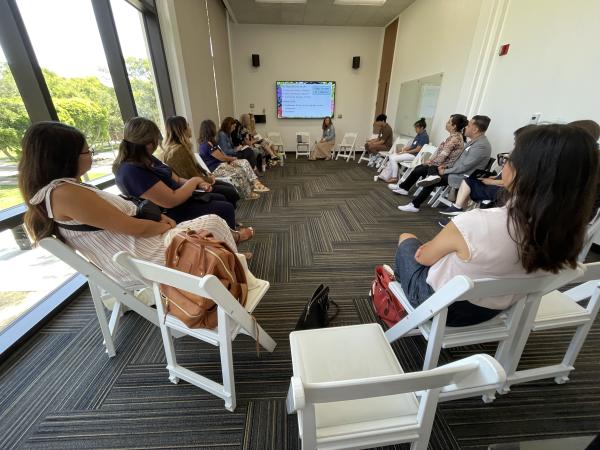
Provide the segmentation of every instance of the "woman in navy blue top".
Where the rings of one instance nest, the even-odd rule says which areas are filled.
[[[117,185],[124,194],[149,200],[165,209],[165,214],[178,223],[208,214],[215,214],[223,218],[231,228],[235,228],[235,214],[233,206],[222,194],[194,194],[198,189],[210,193],[211,185],[199,177],[184,179],[178,176],[166,165],[152,155],[161,140],[161,134],[156,124],[145,118],[137,117],[129,120],[125,125],[124,138],[119,149],[119,153],[113,165],[113,169]]]

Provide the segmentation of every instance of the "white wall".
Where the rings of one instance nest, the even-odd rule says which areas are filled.
[[[527,1],[512,1],[509,6],[499,42],[511,44],[508,55],[500,57],[495,54],[490,78],[481,103],[481,111],[493,118],[488,134],[492,142],[494,153],[511,150],[513,141],[512,131],[527,123],[532,113],[541,112],[541,121],[560,121],[567,122],[580,119],[592,119],[600,123],[600,60],[598,49],[600,38],[600,1],[574,0],[567,2],[561,0]]]
[[[230,31],[232,48],[235,110],[236,116],[246,112],[267,115],[267,125],[257,125],[259,132],[280,131],[287,151],[295,148],[295,132],[303,130],[310,132],[313,140],[321,135],[321,120],[309,119],[277,119],[275,82],[279,80],[336,80],[336,102],[334,123],[336,128],[337,142],[341,142],[344,132],[355,131],[359,133],[358,143],[362,143],[371,133],[375,107],[377,83],[384,28],[359,27],[280,26],[236,24],[230,23]],[[353,56],[361,56],[361,66],[357,71],[351,68]],[[255,53],[260,55],[260,67],[254,68],[251,64],[251,55]],[[251,102],[255,107],[251,111]],[[341,113],[343,118],[336,118]]]
[[[443,79],[433,124],[428,124],[429,134],[433,144],[439,144],[447,135],[444,126],[450,114],[463,112],[456,110],[462,85],[464,81],[471,49],[473,44],[474,34],[479,18],[482,0],[418,0],[412,4],[400,15],[387,108],[388,123],[395,124],[401,83],[443,72]],[[419,118],[415,117],[413,122]]]

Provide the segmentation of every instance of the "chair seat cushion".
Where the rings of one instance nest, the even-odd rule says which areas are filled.
[[[382,328],[377,324],[362,325],[309,330],[290,333],[290,341],[294,375],[301,377],[304,383],[313,383],[367,378],[404,373],[385,337]],[[418,403],[416,396],[411,393],[347,401],[316,404],[315,409],[318,438],[332,437],[378,430],[400,429],[417,425],[416,418]]]
[[[588,318],[589,314],[587,310],[566,295],[556,290],[547,294],[542,297],[538,311],[535,318],[534,327],[541,326],[551,323],[559,323],[562,321],[569,321]]]

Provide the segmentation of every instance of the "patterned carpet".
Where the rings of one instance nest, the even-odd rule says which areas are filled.
[[[89,292],[82,294],[0,364],[0,449],[171,448],[270,450],[299,450],[296,417],[285,415],[285,400],[291,369],[288,337],[306,301],[319,283],[330,285],[332,298],[342,307],[334,325],[375,321],[367,297],[374,266],[384,262],[391,263],[399,231],[412,231],[425,240],[435,236],[437,213],[426,208],[419,214],[400,213],[396,208],[403,198],[392,195],[383,183],[373,183],[374,170],[352,162],[313,162],[288,158],[285,167],[269,170],[263,182],[273,190],[255,201],[242,202],[237,212],[240,220],[255,227],[257,234],[242,250],[255,252],[250,267],[256,275],[270,281],[272,286],[254,314],[279,345],[272,354],[264,352],[257,358],[253,341],[242,335],[234,342],[234,359],[238,407],[233,414],[224,410],[222,400],[184,382],[174,386],[168,381],[159,330],[133,313],[126,314],[116,340],[118,356],[110,359],[106,357]],[[587,341],[570,382],[562,387],[545,380],[514,387],[512,392],[488,406],[476,399],[451,402],[439,407],[430,449],[483,449],[494,443],[600,433],[600,329],[597,324]],[[182,364],[220,381],[219,355],[215,348],[185,337],[176,342],[177,355]],[[566,342],[563,331],[537,334],[526,350],[523,366],[557,358]],[[417,370],[422,364],[424,345],[420,338],[407,338],[394,343],[395,351],[406,370]],[[493,345],[454,349],[441,355],[441,363],[480,351],[493,351]]]

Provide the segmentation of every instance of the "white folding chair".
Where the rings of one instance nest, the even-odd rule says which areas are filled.
[[[555,290],[543,296],[537,311],[531,310],[529,316],[523,315],[519,326],[524,332],[520,334],[520,339],[515,341],[511,351],[512,359],[509,365],[505,367],[507,374],[506,383],[499,392],[504,393],[509,391],[511,385],[540,379],[553,378],[556,383],[561,384],[569,380],[569,374],[574,368],[575,361],[597,316],[600,306],[600,262],[585,264],[585,272],[582,277],[576,280],[579,285],[564,292]],[[531,332],[550,330],[561,328],[576,328],[561,362],[557,364],[533,368],[525,370],[517,370],[525,345]],[[578,303],[589,298],[586,308]]]
[[[385,332],[390,343],[403,336],[422,335],[428,342],[423,369],[427,370],[436,367],[441,349],[487,342],[499,342],[495,357],[508,374],[512,363],[515,343],[520,341],[523,333],[528,334],[528,330],[522,329],[521,316],[528,317],[532,311],[537,311],[542,296],[582,276],[583,269],[581,265],[576,270],[566,269],[557,274],[523,278],[472,280],[465,276],[455,276],[418,307],[414,308],[407,299],[398,282],[391,282],[390,287],[408,314],[398,323]],[[491,320],[477,325],[461,327],[446,327],[447,308],[454,302],[479,299],[505,295],[516,295],[522,298],[505,311]],[[489,392],[483,398],[487,403],[495,398],[495,392]]]
[[[502,384],[506,376],[502,368],[490,355],[474,355],[438,368],[405,374],[378,323],[291,332],[290,339],[293,372],[287,398],[287,413],[297,412],[299,429],[303,450],[359,449],[385,446],[409,441],[413,450],[427,450],[440,392],[451,394],[456,389],[477,396]]]
[[[199,154],[195,153],[194,154],[196,160],[199,164],[208,174],[212,174],[208,167]],[[214,177],[218,180],[226,182],[233,185],[231,177]]]
[[[280,158],[280,163],[283,167],[284,163],[284,160],[286,157],[284,146],[280,132],[269,132],[267,135],[270,142],[271,146]]]
[[[340,157],[345,158],[348,163],[350,158],[355,159],[355,145],[357,138],[358,134],[354,132],[345,133],[342,141],[334,151],[334,156],[336,160]]]
[[[437,149],[437,147],[427,144],[422,147],[421,150],[412,161],[404,161],[400,163],[400,173],[401,177],[399,183],[403,182],[417,166],[422,164],[428,160]]]
[[[239,303],[215,276],[209,275],[198,277],[149,262],[137,259],[125,252],[121,252],[114,256],[115,261],[152,286],[156,302],[164,348],[166,354],[169,379],[176,384],[182,379],[224,400],[226,410],[233,411],[236,406],[236,400],[232,351],[232,342],[240,332],[250,336],[269,352],[274,350],[276,343],[258,324],[251,314],[269,288],[269,281],[259,280],[250,275],[248,281],[248,298],[245,307]],[[171,315],[165,315],[159,287],[162,283],[213,300],[218,306],[218,326],[213,329],[191,329]],[[178,364],[172,340],[172,331],[185,334],[213,345],[219,347],[223,384],[219,384]],[[237,254],[240,260],[249,275],[244,256]]]
[[[367,153],[365,146],[363,144],[363,146],[359,148],[362,150],[361,156],[359,158],[357,162],[357,164],[361,164],[359,163],[364,160],[365,161],[369,162],[370,160],[370,158],[368,154]],[[372,134],[369,139],[370,140],[374,139],[378,137],[378,134]]]
[[[404,147],[410,140],[406,138],[397,137],[394,142],[391,149],[388,151],[383,151],[379,152],[380,155],[384,157],[384,158],[378,166],[378,172],[381,173],[388,163],[390,154],[395,153],[399,145],[400,146]]]
[[[600,238],[600,210],[599,208],[594,217],[587,227],[586,233],[586,237],[584,245],[578,257],[579,262],[584,262],[591,248],[592,244]]]
[[[120,319],[124,311],[124,307],[128,308],[155,325],[159,323],[157,311],[138,300],[133,292],[137,289],[142,289],[146,287],[142,282],[137,286],[127,289],[105,274],[101,270],[58,239],[49,237],[40,241],[40,246],[61,260],[86,277],[89,285],[96,313],[106,348],[107,353],[109,357],[114,357],[116,353],[114,341]],[[112,296],[115,301],[109,321],[107,320],[103,301]]]
[[[311,142],[310,137],[310,133],[301,131],[296,131],[296,160],[300,156],[310,156],[310,148]]]

